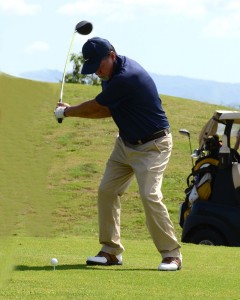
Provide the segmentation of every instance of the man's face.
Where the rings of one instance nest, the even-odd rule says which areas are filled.
[[[109,56],[105,57],[107,58],[102,59],[101,63],[98,69],[95,73],[101,80],[106,81],[110,79],[112,75],[114,63],[116,56],[116,55],[112,50],[109,55]]]

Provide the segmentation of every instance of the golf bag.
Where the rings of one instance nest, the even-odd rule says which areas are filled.
[[[187,217],[191,211],[191,207],[194,201],[198,200],[208,201],[211,196],[215,178],[218,169],[219,161],[218,159],[210,156],[206,156],[197,160],[194,167],[193,167],[191,172],[187,178],[187,187],[185,191],[185,200],[182,204],[180,218],[179,223],[182,228],[184,223],[184,222]]]

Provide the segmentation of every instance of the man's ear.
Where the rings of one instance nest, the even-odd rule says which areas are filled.
[[[110,56],[114,61],[116,57],[116,53],[114,51],[110,51]]]

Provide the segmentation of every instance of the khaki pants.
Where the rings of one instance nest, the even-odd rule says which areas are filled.
[[[172,137],[170,133],[167,136],[141,145],[135,145],[125,144],[120,137],[117,137],[114,149],[107,163],[105,173],[100,185],[98,193],[99,231],[99,240],[102,245],[102,251],[117,255],[123,252],[124,248],[120,240],[120,197],[128,187],[135,174],[138,184],[140,194],[144,208],[147,226],[154,243],[162,257],[174,256],[175,257],[180,255],[180,247],[175,236],[174,229],[166,207],[162,202],[162,196],[161,189],[163,174],[170,157],[172,148]]]

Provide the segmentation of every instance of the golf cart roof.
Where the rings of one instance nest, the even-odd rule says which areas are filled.
[[[240,124],[240,111],[232,111],[220,110],[216,110],[213,115],[202,129],[199,136],[199,148],[201,148],[206,138],[213,135],[217,133],[219,123],[220,124],[226,124],[228,120],[233,120],[233,123],[236,124]]]
[[[234,123],[239,124],[240,124],[240,111],[227,111],[217,110],[214,114],[213,118],[215,118],[222,121],[225,120],[234,120]]]

